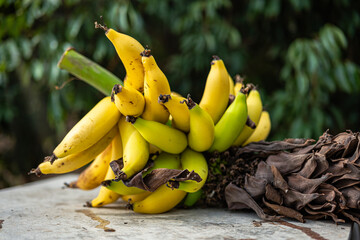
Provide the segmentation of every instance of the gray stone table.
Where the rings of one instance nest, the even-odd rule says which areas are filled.
[[[144,239],[274,239],[347,239],[350,231],[350,224],[336,225],[330,221],[308,221],[304,223],[288,220],[284,222],[262,222],[253,212],[235,211],[229,211],[225,209],[177,209],[164,214],[152,215],[137,214],[125,208],[125,203],[120,201],[102,208],[87,208],[82,205],[97,195],[98,189],[87,191],[63,188],[63,183],[76,179],[76,175],[70,174],[35,182],[21,186],[0,190],[0,239]]]

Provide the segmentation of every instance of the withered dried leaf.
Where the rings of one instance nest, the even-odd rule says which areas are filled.
[[[261,219],[266,220],[275,221],[280,219],[282,217],[276,216],[271,216],[265,213],[264,212],[263,210],[247,192],[243,189],[238,187],[231,183],[225,188],[225,196],[228,207],[230,210],[234,210],[248,208],[254,210]]]
[[[262,197],[265,192],[265,187],[267,183],[267,181],[266,180],[261,178],[257,178],[248,174],[246,174],[244,188],[250,195],[252,197],[255,199]]]
[[[321,178],[316,178],[310,179],[302,177],[300,174],[294,173],[287,177],[288,183],[290,187],[302,193],[307,193],[307,194],[315,192],[315,191],[319,185],[327,180],[332,175],[329,173],[327,173],[320,177]]]
[[[263,202],[265,205],[266,206],[270,208],[278,214],[281,215],[291,218],[295,219],[303,223],[304,222],[303,215],[299,212],[291,208],[285,207],[286,206],[281,206],[276,204],[272,204],[268,202],[263,198]]]
[[[309,194],[301,193],[297,191],[290,189],[289,190],[289,191],[285,193],[283,193],[284,203],[285,206],[292,207],[297,210],[299,210],[301,209],[309,203],[320,196],[322,195],[318,193],[313,193]]]
[[[360,192],[358,189],[351,187],[340,190],[346,199],[346,206],[350,208],[359,209],[360,209]]]
[[[283,203],[283,199],[281,195],[276,189],[271,186],[271,184],[267,184],[265,190],[265,198],[273,202],[279,204],[277,205],[282,205]]]
[[[299,171],[305,160],[309,158],[310,154],[292,154],[288,152],[282,152],[280,153],[275,155],[271,155],[267,158],[266,163],[271,166],[275,166],[281,173],[285,175],[290,173]]]

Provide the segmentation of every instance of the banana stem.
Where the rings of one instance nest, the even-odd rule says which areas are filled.
[[[68,72],[92,86],[107,96],[111,94],[112,89],[114,85],[119,83],[123,85],[123,83],[120,79],[110,72],[96,63],[87,58],[79,53],[73,48],[68,48],[64,53],[58,63],[58,67],[61,69],[67,70]]]

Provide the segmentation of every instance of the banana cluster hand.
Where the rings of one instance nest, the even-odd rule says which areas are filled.
[[[86,204],[91,207],[100,207],[113,202],[120,198],[129,203],[133,211],[141,213],[162,213],[170,210],[182,202],[187,206],[191,206],[201,197],[202,189],[208,177],[208,165],[204,152],[222,152],[233,146],[243,146],[252,142],[266,139],[270,131],[271,125],[269,113],[264,110],[259,91],[251,84],[246,84],[237,74],[235,83],[227,71],[224,62],[217,56],[213,57],[201,100],[199,105],[191,99],[190,94],[185,98],[171,90],[168,79],[159,67],[149,49],[145,49],[136,39],[96,23],[96,27],[104,29],[107,37],[113,44],[126,70],[125,84],[115,84],[110,96],[104,98],[85,115],[66,135],[50,156],[36,168],[30,171],[38,175],[67,173],[88,165],[81,173],[76,181],[72,182],[67,186],[84,190],[100,187],[98,196]],[[130,180],[138,176],[143,178],[161,169],[167,171],[177,171],[189,173],[188,179],[174,177],[159,183],[156,189],[149,191],[129,185]]]

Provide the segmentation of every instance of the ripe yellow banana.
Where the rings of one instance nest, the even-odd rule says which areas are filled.
[[[230,88],[229,83],[229,75],[227,71],[223,61],[218,57],[214,56],[211,64],[211,68],[207,78],[205,87],[202,98],[199,104],[200,107],[209,113],[213,120],[215,125],[221,117],[225,110],[228,104]]]
[[[112,102],[113,101],[120,112],[120,113],[124,115],[139,116],[143,113],[145,104],[145,100],[143,95],[137,90],[131,87],[124,87],[119,84],[116,84],[113,88],[111,98]]]
[[[192,171],[196,172],[203,179],[199,182],[192,180],[187,180],[183,182],[179,182],[179,185],[178,189],[181,190],[192,193],[197,191],[201,189],[205,183],[207,179],[208,173],[208,167],[207,162],[205,158],[202,153],[198,152],[195,151],[189,148],[188,148],[183,152],[182,153],[180,159],[182,168],[187,169],[191,172]]]
[[[119,130],[119,134],[116,135],[112,141],[112,149],[110,162],[114,160],[117,160],[123,157],[123,149],[121,137],[120,132]]]
[[[99,140],[99,141],[89,148],[84,150],[84,151],[61,158],[57,159],[52,164],[49,160],[42,163],[35,169],[34,169],[29,173],[34,173],[39,176],[42,174],[61,174],[70,172],[78,169],[84,166],[90,162],[106,148],[110,144],[112,140],[118,132],[117,126],[115,126]]]
[[[250,91],[246,100],[249,118],[257,125],[259,121],[261,113],[263,109],[260,93],[259,93],[255,88]],[[235,146],[241,146],[252,133],[253,133],[254,129],[246,125],[245,125],[242,130],[238,137],[236,139],[233,144]]]
[[[142,61],[145,73],[144,80],[144,88],[145,108],[143,113],[141,116],[143,119],[155,121],[162,123],[166,123],[169,117],[169,113],[164,106],[158,103],[158,98],[160,94],[170,94],[171,92],[169,83],[166,77],[157,64],[154,58],[151,54],[150,50],[146,50],[142,52]]]
[[[183,103],[186,98],[172,95],[162,95],[161,93],[158,100],[160,104],[164,105],[169,112],[172,118],[171,119],[171,123],[172,127],[176,128],[184,132],[188,132],[190,128],[190,122],[189,111],[188,107],[184,104]]]
[[[172,189],[168,187],[164,184],[144,199],[140,201],[135,202],[132,206],[134,212],[140,213],[153,214],[157,214],[169,211],[177,205],[183,200],[186,195],[186,192],[181,190],[176,189]]]
[[[112,154],[112,144],[110,143],[108,147],[101,153],[97,156],[93,162],[83,171],[81,173],[76,181],[69,184],[69,187],[74,188],[78,188],[84,190],[90,190],[95,188],[99,186],[104,179],[108,169]],[[116,135],[113,140],[113,142],[116,137]]]
[[[127,179],[144,168],[149,158],[149,144],[143,137],[136,129],[133,125],[125,121],[122,117],[119,121],[119,129],[121,137],[123,149],[123,167],[121,171],[117,177],[117,179]]]
[[[188,135],[187,134],[189,147],[196,151],[201,152],[205,151],[209,149],[213,143],[214,139],[214,124],[212,119],[210,115],[198,105],[188,96],[186,103],[189,109],[190,119],[190,129]]]
[[[78,153],[92,146],[108,133],[113,126],[119,121],[120,113],[116,107],[111,101],[110,97],[105,97],[82,118],[67,134],[61,142],[55,149],[52,156],[48,158],[51,163],[57,158],[63,158],[72,154]]]
[[[233,95],[235,95],[240,92],[241,88],[243,88],[244,84],[244,80],[241,76],[237,74],[235,77],[235,81],[234,90],[235,94]]]
[[[219,121],[215,126],[215,136],[214,141],[209,151],[211,152],[215,151],[222,152],[229,148],[234,142],[244,127],[247,119],[248,113],[246,99],[246,95],[240,92],[236,95],[235,99],[226,110],[225,112]]]
[[[100,190],[97,197],[92,200],[92,201],[87,203],[88,206],[93,207],[99,207],[104,206],[111,203],[115,202],[120,196],[120,195],[113,191],[107,188],[108,187],[101,186]],[[115,177],[115,176],[110,166],[109,165],[107,172],[106,177],[105,175],[105,180],[112,179],[116,178]]]
[[[130,116],[126,116],[126,120],[132,123],[133,125],[144,138],[148,142],[154,145],[164,151],[170,153],[174,154],[178,154],[182,152],[186,148],[187,144],[187,139],[185,133],[179,130],[158,122],[144,119],[139,117],[139,118],[132,117]]]
[[[271,128],[271,121],[269,113],[266,111],[262,111],[259,122],[258,123],[254,131],[250,136],[242,145],[242,146],[246,146],[248,144],[252,142],[257,142],[262,140],[266,140],[270,132]]]
[[[97,23],[95,23],[95,28],[102,28],[105,32],[105,34],[110,41],[111,41],[115,48],[117,53],[123,64],[126,71],[126,77],[124,81],[124,86],[128,87],[132,87],[138,91],[143,92],[144,88],[144,70],[141,62],[141,58],[140,53],[144,51],[144,47],[135,39],[125,34],[117,32],[114,29],[108,28]]]
[[[124,195],[120,197],[124,200],[122,201],[124,201],[130,204],[133,204],[135,202],[141,201],[151,194],[151,192],[145,191],[145,192],[137,194],[129,195]]]
[[[229,74],[229,94],[234,95],[236,95],[235,89],[235,85],[233,80],[231,76]]]

